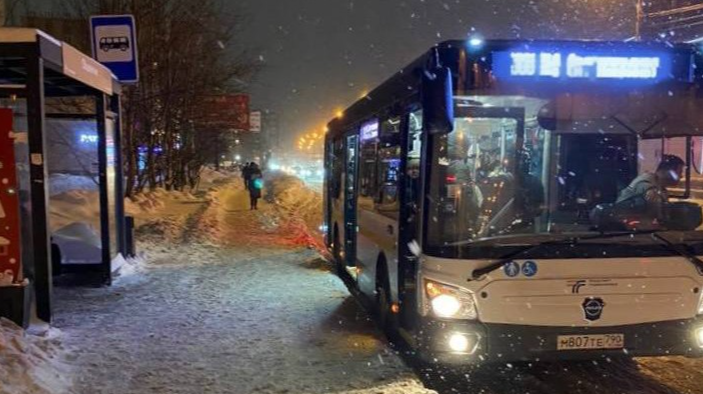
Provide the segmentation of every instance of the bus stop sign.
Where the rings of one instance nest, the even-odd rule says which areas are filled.
[[[121,83],[135,83],[139,80],[138,57],[135,22],[133,15],[103,15],[90,17],[91,31],[91,42],[93,57],[99,62],[108,67]]]

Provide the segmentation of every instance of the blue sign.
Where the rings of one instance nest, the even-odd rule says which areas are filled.
[[[377,138],[379,133],[379,121],[375,119],[370,121],[363,124],[360,129],[360,137],[362,141],[366,141],[372,139]]]
[[[553,80],[625,80],[645,82],[655,82],[672,78],[672,55],[662,51],[623,51],[614,52],[577,50],[536,50],[518,49],[513,51],[493,52],[493,72],[499,78],[528,80],[532,79]]]
[[[511,261],[503,266],[505,274],[509,277],[515,277],[519,275],[520,273],[520,266],[517,262]]]
[[[91,29],[91,41],[93,57],[112,71],[119,81],[123,83],[136,83],[139,78],[137,39],[134,17],[130,15],[104,15],[90,17]]]
[[[83,144],[97,144],[98,142],[98,135],[96,134],[80,134],[79,138],[79,142]]]
[[[522,268],[522,272],[524,276],[529,277],[536,275],[538,268],[536,262],[532,261],[527,261],[523,263]]]

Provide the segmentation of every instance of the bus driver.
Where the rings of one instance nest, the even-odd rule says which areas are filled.
[[[671,155],[664,155],[655,172],[645,172],[634,179],[626,188],[621,191],[617,200],[617,204],[631,202],[637,205],[643,204],[646,212],[652,215],[660,221],[664,218],[663,205],[668,202],[668,193],[667,188],[676,186],[682,177],[685,164],[683,160],[677,156]]]

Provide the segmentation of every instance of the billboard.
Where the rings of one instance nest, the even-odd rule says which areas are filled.
[[[244,94],[226,94],[224,95],[210,96],[205,99],[205,109],[201,121],[201,126],[205,128],[222,129],[227,129],[243,131],[250,131],[250,119],[249,96]]]
[[[14,150],[15,146],[12,131],[13,110],[0,109],[0,287],[12,285],[21,282],[20,248],[20,209]]]

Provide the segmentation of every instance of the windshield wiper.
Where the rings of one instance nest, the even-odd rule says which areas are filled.
[[[477,269],[472,272],[470,280],[477,280],[511,262],[515,257],[535,250],[544,246],[554,245],[575,244],[581,241],[591,240],[604,239],[645,234],[657,234],[657,230],[645,230],[643,231],[630,231],[620,232],[602,233],[585,236],[570,237],[565,239],[553,240],[541,242],[533,245],[530,245],[504,256],[484,267]],[[703,269],[703,262],[696,257],[688,255],[699,262],[695,263],[697,267],[700,262],[700,269]],[[680,250],[676,252],[684,256]],[[684,251],[683,253],[688,253]]]
[[[653,232],[651,235],[653,239],[660,241],[661,244],[665,246],[670,250],[678,254],[695,266],[699,274],[703,275],[703,261],[696,256],[690,253],[682,247],[672,242],[658,232]]]

